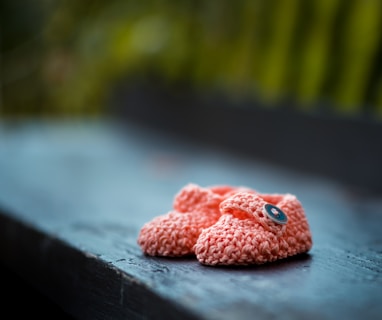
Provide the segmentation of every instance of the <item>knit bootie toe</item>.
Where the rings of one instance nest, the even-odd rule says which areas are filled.
[[[288,194],[283,195],[273,194],[268,195],[240,192],[222,201],[219,207],[222,214],[218,221],[201,232],[194,247],[194,251],[199,262],[206,265],[238,265],[261,264],[273,261],[309,251],[312,245],[312,237],[304,211],[301,204],[294,195]]]

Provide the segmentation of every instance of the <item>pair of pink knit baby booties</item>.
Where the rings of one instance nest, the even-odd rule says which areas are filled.
[[[177,257],[195,255],[199,262],[205,265],[241,265],[262,264],[309,251],[312,246],[312,238],[308,222],[302,205],[293,194],[263,194],[246,187],[235,187],[223,185],[204,187],[191,183],[181,189],[174,198],[172,210],[165,214],[156,217],[141,228],[137,241],[145,255],[158,256]]]

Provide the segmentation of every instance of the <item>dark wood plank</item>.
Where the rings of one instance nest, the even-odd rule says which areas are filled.
[[[305,175],[259,161],[226,154],[131,125],[122,130],[115,122],[32,122],[9,125],[4,122],[0,128],[0,261],[27,279],[71,314],[80,319],[143,319],[148,318],[183,319],[254,319],[288,318],[295,319],[380,319],[382,312],[382,235],[381,231],[382,197],[353,193],[339,183],[311,175]],[[201,266],[195,258],[173,259],[144,257],[135,242],[140,228],[146,221],[169,210],[175,193],[189,181],[202,185],[221,184],[246,185],[263,192],[288,192],[296,194],[304,206],[312,229],[314,244],[310,253],[275,263],[256,267],[220,268]]]
[[[0,265],[0,277],[2,293],[1,306],[2,317],[8,317],[14,319],[24,319],[27,312],[29,318],[67,320],[71,320],[75,319],[62,309],[62,307],[53,302],[49,297],[39,291],[32,285],[13,270],[8,268],[1,264]]]

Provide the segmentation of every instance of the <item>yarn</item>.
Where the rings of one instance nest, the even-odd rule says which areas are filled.
[[[222,201],[239,191],[256,192],[246,187],[235,187],[223,185],[218,185],[205,188],[201,187],[197,184],[189,183],[178,192],[174,198],[173,203],[173,209],[165,214],[156,217],[141,228],[137,241],[144,253],[153,256],[182,256],[194,254],[193,248],[202,230],[217,222],[221,215],[219,206]]]
[[[144,253],[153,256],[163,256],[176,257],[188,255],[195,255],[199,262],[204,265],[238,265],[261,264],[273,261],[309,251],[312,246],[312,238],[308,222],[303,208],[296,196],[289,194],[262,194],[250,188],[221,185],[203,188],[195,184],[188,184],[178,192],[174,198],[172,210],[149,221],[141,229],[137,241]],[[284,224],[268,216],[264,209],[266,204],[275,205],[287,218],[287,222]]]

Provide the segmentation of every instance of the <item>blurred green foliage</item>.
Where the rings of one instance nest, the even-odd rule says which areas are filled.
[[[0,99],[2,116],[17,115],[76,115],[101,114],[107,111],[107,100],[116,85],[125,79],[153,78],[169,85],[181,82],[203,92],[218,91],[233,97],[260,100],[271,107],[276,102],[286,99],[298,108],[310,110],[326,104],[331,111],[347,114],[365,114],[382,116],[382,0],[240,0],[236,1],[220,0],[201,1],[181,0],[138,1],[130,0],[55,0],[2,0],[0,9],[1,33],[0,70],[1,76]]]

